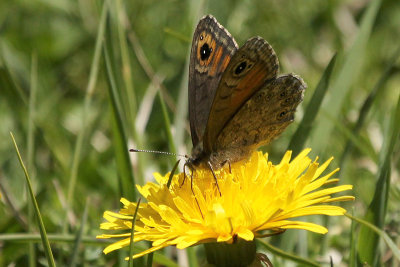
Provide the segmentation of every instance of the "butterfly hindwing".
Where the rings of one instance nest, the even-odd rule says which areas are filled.
[[[281,76],[270,82],[268,82],[249,99],[238,111],[223,129],[217,139],[215,151],[232,151],[229,156],[232,161],[236,161],[246,157],[254,150],[258,147],[269,143],[276,137],[282,133],[289,124],[293,121],[295,112],[298,105],[303,100],[303,95],[306,85],[300,77],[291,74]]]

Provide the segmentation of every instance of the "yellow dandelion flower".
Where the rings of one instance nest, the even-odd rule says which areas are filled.
[[[339,206],[327,205],[331,202],[353,200],[352,196],[331,197],[332,194],[352,189],[352,185],[343,185],[320,188],[339,181],[331,177],[338,169],[325,175],[321,176],[330,163],[332,158],[321,165],[307,156],[311,149],[306,149],[291,161],[291,151],[286,152],[279,165],[274,165],[268,161],[268,155],[260,152],[254,152],[249,160],[232,164],[231,169],[227,168],[215,171],[221,196],[216,186],[214,178],[210,170],[198,168],[193,171],[192,192],[190,180],[182,184],[184,177],[183,173],[174,176],[170,188],[166,186],[169,175],[154,174],[157,183],[148,183],[143,186],[137,186],[140,193],[148,202],[140,204],[135,225],[134,242],[145,240],[153,242],[151,248],[133,256],[137,258],[165,247],[173,245],[180,249],[183,249],[196,244],[214,242],[235,243],[239,238],[245,241],[251,241],[258,237],[265,235],[265,229],[275,232],[287,229],[303,229],[314,232],[324,234],[328,231],[325,227],[313,223],[294,220],[296,217],[319,214],[326,215],[342,215],[347,211]],[[119,213],[107,211],[103,214],[107,222],[101,224],[101,229],[112,230],[127,230],[121,234],[103,234],[96,238],[124,238],[106,247],[103,253],[107,253],[129,245],[130,241],[130,230],[132,226],[132,219],[136,209],[136,203],[121,198],[124,207]]]

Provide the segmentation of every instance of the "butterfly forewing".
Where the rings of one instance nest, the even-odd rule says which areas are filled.
[[[237,45],[235,41],[228,31],[223,28],[212,15],[207,15],[200,20],[195,30],[192,43],[189,68],[189,117],[192,141],[194,148],[202,140],[206,126],[212,102],[221,77],[229,63],[232,56],[237,50]]]
[[[209,115],[208,121],[204,135],[203,142],[204,149],[206,153],[210,153],[216,149],[218,136],[232,118],[236,117],[235,113],[241,108],[244,103],[268,81],[275,79],[277,76],[279,65],[276,55],[272,48],[265,40],[260,37],[253,37],[246,42],[233,56],[222,76],[215,94]],[[228,146],[230,144],[223,144]]]

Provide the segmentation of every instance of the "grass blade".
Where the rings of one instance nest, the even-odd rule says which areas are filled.
[[[177,102],[176,107],[176,111],[174,114],[174,129],[175,127],[174,139],[176,143],[177,148],[185,147],[185,131],[188,124],[186,119],[188,112],[188,86],[189,64],[189,54],[186,60],[183,74],[182,79],[179,86],[179,90]],[[190,51],[190,46],[187,50]],[[183,151],[179,151],[180,153]]]
[[[37,58],[36,54],[32,54],[31,73],[31,78],[30,83],[31,87],[29,99],[28,129],[27,142],[27,168],[30,173],[34,176],[35,171],[34,170],[34,125],[34,121],[36,110],[37,81]],[[33,243],[29,243],[29,266],[34,267],[36,259],[35,247]],[[32,232],[33,220],[33,208],[30,202],[27,203],[28,209],[28,232]],[[26,197],[29,199],[29,196]]]
[[[129,199],[136,199],[135,184],[135,180],[133,176],[132,168],[127,147],[127,140],[123,123],[124,119],[122,113],[121,106],[115,81],[115,77],[112,64],[110,57],[110,48],[108,43],[110,40],[110,36],[109,27],[107,27],[107,42],[104,43],[103,52],[107,82],[111,105],[112,115],[111,122],[112,120],[112,127],[115,151],[116,161],[119,175],[121,190],[121,194]]]
[[[67,229],[68,215],[67,215],[71,208],[74,195],[80,160],[81,152],[82,147],[86,131],[87,119],[87,115],[90,108],[99,70],[99,65],[102,45],[104,36],[105,24],[107,16],[107,10],[108,10],[106,2],[104,2],[100,19],[97,36],[94,55],[92,61],[88,84],[86,89],[86,93],[83,106],[82,121],[82,127],[79,133],[75,144],[73,157],[71,169],[71,173],[68,186],[67,201],[67,207],[66,211],[64,227],[63,226],[64,233]]]
[[[55,264],[53,256],[47,235],[37,202],[36,201],[33,191],[29,175],[27,170],[23,162],[17,145],[14,137],[12,133],[10,131],[10,133],[14,146],[16,152],[21,166],[24,172],[29,191],[32,203],[33,203],[34,209],[38,222],[41,238],[45,253],[49,266],[53,267]]]
[[[135,123],[137,106],[137,102],[132,77],[132,73],[128,49],[127,38],[125,31],[126,26],[124,22],[126,22],[125,18],[127,17],[125,13],[122,5],[121,0],[116,0],[118,1],[113,1],[115,5],[117,16],[117,28],[120,47],[121,56],[122,64],[122,73],[125,89],[126,99],[124,96],[124,102],[132,129],[133,132],[135,132]]]
[[[345,216],[361,224],[375,233],[381,237],[386,244],[391,250],[393,254],[399,262],[400,260],[400,249],[389,236],[387,233],[369,222],[346,213]]]
[[[167,135],[170,152],[177,154],[176,153],[176,148],[174,139],[172,135],[171,129],[171,125],[168,113],[164,100],[161,95],[160,90],[158,95],[163,115],[166,132]],[[174,159],[171,160],[174,161]]]
[[[175,30],[168,27],[165,27],[164,30],[165,33],[170,35],[175,38],[191,45],[191,41],[192,41],[190,37],[188,37],[188,36],[176,31]]]
[[[338,75],[332,84],[332,88],[330,89],[332,101],[329,102],[324,105],[324,110],[332,116],[330,117],[337,117],[344,102],[344,100],[351,88],[362,68],[363,59],[365,55],[365,51],[376,16],[381,4],[381,0],[370,1],[368,8],[362,17],[360,29],[357,35],[354,43],[344,60],[343,66],[337,66],[340,70]],[[326,140],[330,135],[333,129],[333,125],[327,120],[322,120],[318,125],[315,131],[315,136],[323,136],[327,138],[313,138],[313,143],[311,147],[316,150],[323,152],[327,143]]]
[[[378,156],[371,144],[369,143],[367,139],[360,136],[355,135],[354,132],[353,132],[336,118],[327,113],[324,113],[327,120],[331,121],[332,125],[334,125],[336,130],[341,133],[346,137],[346,139],[350,140],[355,147],[357,147],[360,152],[375,162],[378,162]]]
[[[171,182],[172,184],[172,179],[177,168],[180,162],[180,158],[179,160],[177,160],[170,173],[169,178],[167,184],[167,188],[170,188]]]
[[[357,258],[356,243],[357,239],[356,238],[356,224],[354,220],[352,220],[351,227],[350,236],[349,234],[350,240],[350,249],[349,262],[349,266],[351,267],[355,267],[357,262]]]
[[[77,233],[76,238],[74,243],[74,247],[71,254],[71,259],[70,264],[69,266],[73,267],[77,265],[77,263],[79,248],[82,243],[82,239],[84,231],[85,226],[87,222],[88,212],[88,205],[89,201],[87,197],[86,201],[84,211],[82,216],[80,228],[78,232]]]
[[[169,94],[167,89],[162,82],[162,81],[155,72],[145,54],[137,36],[133,29],[129,27],[130,23],[129,22],[127,26],[129,32],[128,37],[131,45],[136,57],[147,76],[156,87],[160,89],[162,96],[171,111],[176,112],[176,108],[173,100]]]
[[[396,66],[396,62],[400,55],[400,46],[395,53],[391,58],[380,78],[371,91],[365,100],[360,110],[358,118],[356,123],[352,131],[353,132],[353,136],[357,136],[360,130],[364,124],[365,120],[374,101],[377,97],[378,93],[381,94],[384,92],[385,85],[393,73]],[[339,167],[343,170],[347,157],[351,151],[353,146],[352,140],[348,140],[345,147],[344,151],[341,157],[340,163]]]
[[[294,156],[298,154],[302,150],[312,128],[313,123],[317,115],[325,95],[329,86],[330,79],[336,60],[336,55],[334,55],[330,61],[323,74],[318,84],[310,101],[306,108],[303,118],[298,127],[296,131],[292,137],[289,145],[287,150],[292,150]]]
[[[153,251],[151,254],[150,252],[147,258],[147,267],[151,267],[153,266],[153,262],[154,254]]]
[[[128,266],[131,267],[133,267],[133,261],[132,257],[134,254],[133,246],[134,236],[134,232],[136,220],[138,210],[140,205],[141,199],[140,197],[137,202],[137,206],[136,207],[135,212],[132,219],[132,225],[130,238],[129,255],[129,262]]]
[[[145,92],[139,107],[137,114],[136,121],[135,119],[136,130],[138,134],[143,136],[145,134],[145,130],[150,118],[151,113],[153,109],[154,103],[158,90],[159,87],[152,83],[150,83]],[[162,81],[164,79],[160,79],[162,83]]]
[[[199,267],[198,259],[196,253],[196,247],[189,247],[186,249],[189,265],[189,266],[194,267]]]
[[[21,88],[15,81],[9,69],[4,62],[1,62],[1,57],[0,59],[0,82],[2,90],[2,96],[8,95],[6,99],[21,99],[24,104],[27,104],[29,100],[28,99],[25,93]]]
[[[14,234],[0,234],[0,241],[9,242],[19,242],[17,243],[26,242],[40,242],[41,238],[39,234],[12,233]],[[66,234],[47,234],[48,239],[53,243],[58,244],[69,244],[73,243],[76,239],[76,235]],[[104,247],[105,244],[109,244],[115,242],[114,240],[103,240],[97,239],[92,236],[82,236],[82,244],[93,246],[97,246]],[[154,262],[163,266],[178,267],[178,264],[171,259],[164,255],[160,252],[154,252]],[[139,253],[146,249],[144,246],[136,246],[135,244],[134,249],[135,253]]]
[[[272,253],[277,256],[279,256],[285,259],[288,259],[297,263],[306,265],[307,266],[312,266],[319,267],[320,265],[316,262],[302,258],[292,254],[288,253],[269,244],[263,240],[261,239],[257,239],[257,243],[262,245],[262,247],[266,249]]]
[[[383,227],[385,217],[387,208],[387,204],[390,186],[391,166],[391,161],[394,147],[399,138],[400,128],[400,124],[398,123],[400,120],[400,94],[399,96],[397,105],[392,115],[390,127],[387,136],[383,149],[381,151],[381,162],[378,173],[378,179],[374,196],[372,201],[369,206],[364,220],[375,225],[379,228]],[[360,230],[360,233],[358,241],[358,260],[362,263],[366,262],[371,266],[375,265],[379,257],[378,244],[379,236],[369,228],[363,225]]]
[[[142,148],[143,146],[143,135],[138,132],[136,125],[138,105],[137,104],[137,97],[135,91],[133,79],[132,80],[133,75],[128,46],[128,41],[127,30],[130,24],[128,17],[125,11],[124,1],[118,0],[116,1],[110,1],[115,3],[116,21],[116,25],[118,37],[119,50],[121,57],[122,81],[124,86],[119,87],[125,90],[120,90],[120,96],[123,96],[121,100],[123,110],[128,122],[126,129],[129,137],[133,138],[136,146]],[[136,167],[134,170],[135,176],[140,184],[144,183],[144,171],[145,160],[144,155],[137,155],[137,162]]]

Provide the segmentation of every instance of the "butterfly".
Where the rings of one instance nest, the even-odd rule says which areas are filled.
[[[243,46],[239,48],[236,42],[229,32],[211,15],[206,15],[199,22],[194,32],[191,50],[189,69],[189,119],[193,149],[190,157],[186,164],[190,166],[207,166],[212,170],[221,168],[227,163],[233,163],[248,158],[253,151],[259,147],[269,143],[282,132],[294,119],[294,114],[298,105],[302,100],[306,85],[299,76],[292,74],[278,76],[279,64],[277,56],[271,46],[262,37],[254,37],[247,40]]]

